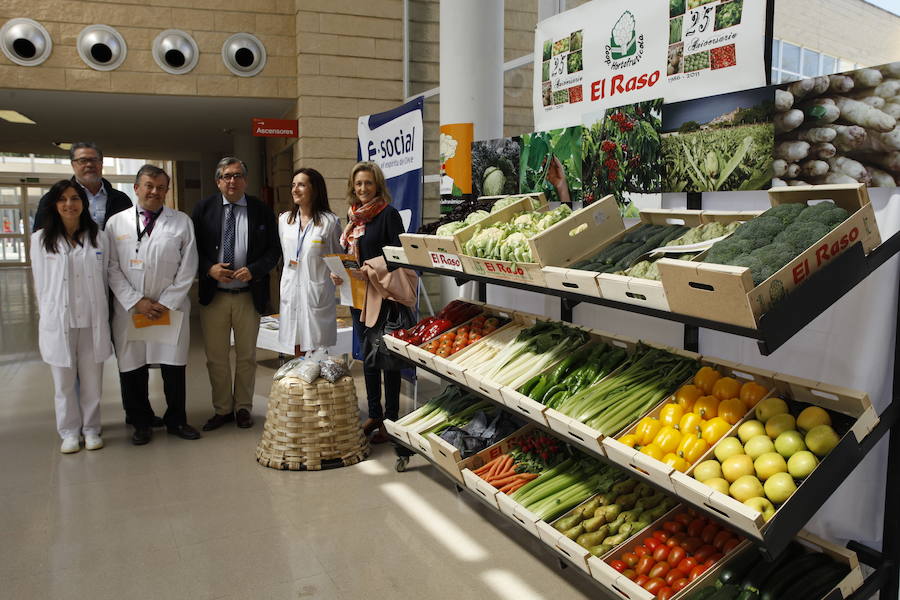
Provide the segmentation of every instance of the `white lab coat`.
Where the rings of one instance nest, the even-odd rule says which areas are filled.
[[[30,254],[39,312],[39,348],[43,360],[50,365],[59,367],[72,368],[76,367],[70,354],[68,318],[69,289],[68,274],[68,262],[70,258],[67,252],[65,240],[58,240],[57,253],[48,253],[43,246],[44,229],[32,234]],[[111,355],[112,351],[108,312],[107,269],[110,255],[106,238],[103,231],[98,231],[96,247],[91,245],[89,236],[85,235],[84,243],[90,246],[83,255],[83,263],[80,267],[86,279],[91,310],[93,349],[95,360],[101,364]]]
[[[329,276],[329,270],[322,259],[323,255],[343,252],[340,245],[341,227],[337,216],[332,213],[321,214],[320,225],[309,222],[299,260],[295,268],[290,265],[297,255],[297,246],[299,238],[299,218],[292,224],[287,224],[288,212],[279,215],[278,226],[284,264],[280,286],[280,302],[279,343],[284,346],[300,345],[302,352],[321,347],[335,346],[337,339],[335,287]]]
[[[151,234],[145,236],[137,247],[137,230],[138,216],[136,210],[126,210],[116,214],[107,222],[106,231],[110,247],[109,284],[115,298],[113,312],[113,332],[119,372],[131,371],[148,364],[186,365],[189,345],[189,324],[190,302],[188,294],[197,272],[198,258],[193,225],[188,215],[166,207],[157,219]],[[183,316],[176,345],[127,340],[127,334],[134,307],[143,296],[152,299],[171,309],[182,311]],[[131,259],[143,261],[143,270],[131,268]]]

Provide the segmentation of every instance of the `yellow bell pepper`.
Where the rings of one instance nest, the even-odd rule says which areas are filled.
[[[659,417],[659,421],[663,426],[678,427],[684,412],[683,408],[677,404],[671,403],[665,405],[661,410]]]
[[[652,457],[656,459],[661,461],[665,455],[661,448],[655,444],[651,443],[642,447],[640,452]]]
[[[666,453],[673,453],[677,450],[681,437],[681,433],[673,427],[669,426],[664,426],[659,431],[652,442]]]
[[[700,398],[696,401],[693,408],[693,412],[695,412],[705,419],[710,419],[717,416],[719,401],[716,397],[709,395]]]
[[[690,466],[686,461],[686,460],[674,453],[667,453],[663,459],[663,462],[667,465],[680,472],[686,472]]]
[[[720,417],[715,417],[706,422],[702,429],[702,436],[710,445],[714,444],[726,434],[730,430],[731,426],[727,421]]]
[[[639,440],[637,435],[633,434],[627,434],[620,437],[618,441],[623,444],[629,447],[633,448],[638,445]]]
[[[644,417],[638,424],[635,429],[635,433],[641,446],[645,446],[651,443],[661,428],[661,424],[658,420],[651,417]]]
[[[689,434],[691,433],[696,434],[700,433],[703,423],[703,419],[699,414],[692,412],[688,412],[683,415],[679,423],[679,430],[684,434]]]
[[[682,444],[679,445],[678,454],[681,457],[689,464],[693,464],[702,456],[706,453],[710,446],[708,441],[699,436],[695,435],[686,440],[682,439]]]

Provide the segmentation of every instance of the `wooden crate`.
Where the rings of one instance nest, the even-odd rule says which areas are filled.
[[[757,328],[759,318],[784,296],[856,242],[861,242],[866,254],[878,246],[881,240],[874,214],[865,186],[861,183],[835,185],[778,187],[769,190],[771,205],[829,199],[852,214],[845,221],[758,286],[754,286],[750,270],[746,268],[700,262],[690,262],[665,259],[658,261],[662,283],[672,312],[714,320],[749,328]]]
[[[496,498],[499,491],[473,472],[491,460],[510,451],[515,443],[524,436],[530,434],[536,427],[530,424],[523,427],[503,440],[464,460],[459,464],[465,486],[481,497],[495,508],[500,509]]]
[[[383,253],[387,261],[392,262],[397,262],[407,264],[413,264],[409,260],[406,252],[403,247],[391,246],[385,246],[383,249]]]

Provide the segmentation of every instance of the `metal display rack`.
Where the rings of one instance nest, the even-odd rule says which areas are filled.
[[[753,329],[571,292],[448,270],[389,261],[387,265],[452,277],[460,284],[470,281],[479,282],[479,295],[483,298],[486,284],[530,291],[560,297],[561,320],[571,321],[571,310],[578,304],[583,302],[684,323],[686,347],[695,345],[698,327],[729,333],[756,340],[761,354],[768,356],[900,251],[900,233],[896,233],[866,256],[860,243],[855,244],[816,273],[760,318],[757,329]],[[784,506],[790,512],[779,511],[761,541],[753,540],[764,554],[777,555],[814,514],[868,453],[897,423],[900,404],[900,304],[898,302],[891,401],[879,416],[879,424],[850,452],[840,452],[840,459],[829,466],[827,476],[810,481],[811,486],[803,485],[804,501]],[[858,553],[859,561],[875,569],[850,598],[862,600],[880,591],[882,598],[894,600],[900,591],[900,515],[895,511],[900,502],[900,477],[890,465],[900,464],[900,438],[889,436],[888,462],[883,530],[883,548],[880,552],[853,541],[847,546]],[[417,366],[495,403],[502,403],[422,365]],[[604,461],[611,460],[585,447],[579,448]],[[722,519],[707,507],[697,506],[709,515]]]

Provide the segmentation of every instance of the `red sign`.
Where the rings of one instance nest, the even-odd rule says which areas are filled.
[[[298,120],[284,119],[272,119],[252,118],[252,124],[253,136],[258,137],[298,137]]]

